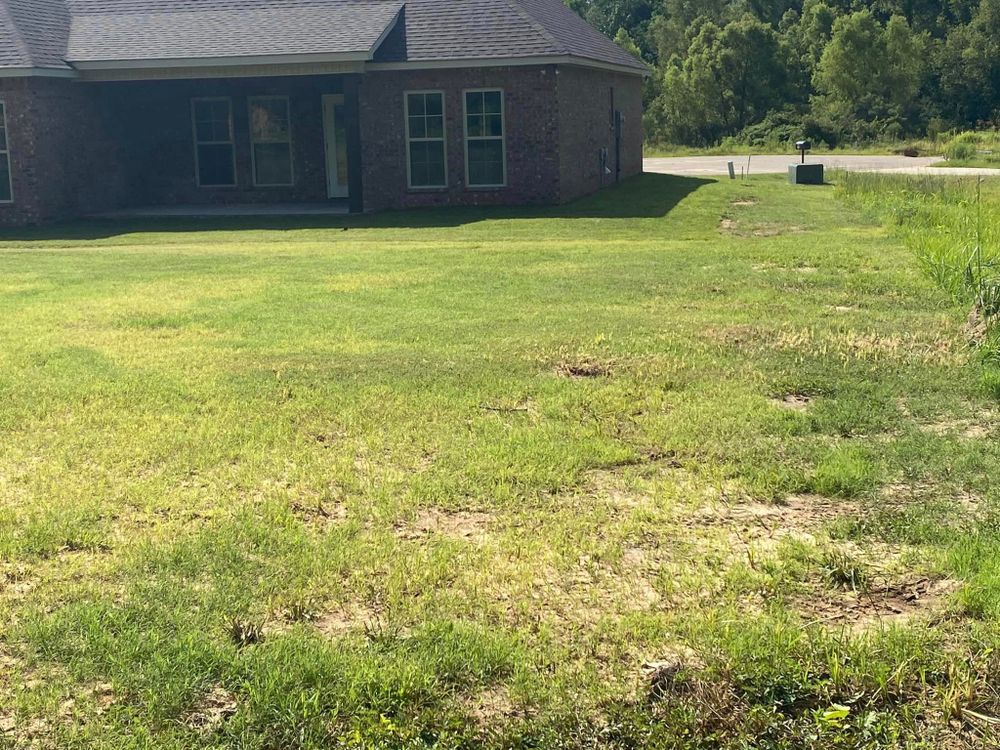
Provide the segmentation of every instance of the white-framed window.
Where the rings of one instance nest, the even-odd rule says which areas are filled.
[[[463,91],[465,140],[466,184],[471,187],[504,187],[507,181],[505,131],[504,92],[499,89],[476,89]]]
[[[444,91],[410,91],[404,93],[405,105],[407,164],[408,187],[413,188],[447,188],[447,158]]]
[[[7,130],[6,103],[0,99],[0,203],[13,203],[13,198],[11,168],[9,145]]]
[[[290,186],[294,184],[289,98],[285,96],[256,96],[248,98],[253,182],[255,186]]]
[[[192,98],[192,116],[193,120],[197,185],[201,187],[235,187],[237,183],[235,159],[235,147],[233,131],[232,103],[230,98]]]

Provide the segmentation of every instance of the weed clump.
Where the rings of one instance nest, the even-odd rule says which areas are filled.
[[[232,643],[238,648],[243,648],[247,646],[259,644],[264,641],[264,629],[263,624],[259,622],[235,618],[230,621],[229,628],[229,633]]]

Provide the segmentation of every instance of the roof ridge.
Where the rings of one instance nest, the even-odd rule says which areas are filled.
[[[20,27],[15,18],[14,14],[11,9],[9,0],[0,0],[0,22],[6,21],[11,32],[13,38],[19,50],[17,50],[29,66],[34,66],[34,57],[31,49],[26,40]]]
[[[552,44],[555,50],[561,54],[569,54],[568,48],[559,41],[538,19],[517,0],[502,0],[505,2],[520,16],[525,20],[551,44]]]

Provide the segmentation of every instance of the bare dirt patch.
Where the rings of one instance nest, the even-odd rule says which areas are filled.
[[[983,343],[986,339],[989,327],[985,318],[978,306],[971,310],[966,322],[965,329],[965,333],[970,344],[977,346]]]
[[[0,674],[20,666],[20,660],[15,657],[3,644],[0,644]]]
[[[493,515],[484,512],[466,511],[446,511],[434,508],[421,510],[413,520],[396,524],[396,533],[401,539],[412,540],[422,539],[432,535],[438,535],[473,542],[484,542],[488,536],[489,527],[495,519]]]
[[[732,201],[730,205],[735,208],[746,207],[750,207],[754,206],[758,204],[758,200],[751,198],[747,198],[745,199],[739,199]]]
[[[770,238],[790,234],[798,234],[808,231],[807,227],[799,225],[790,225],[775,223],[756,223],[744,224],[736,219],[729,216],[724,216],[720,219],[719,230],[725,233],[744,238]]]
[[[937,421],[919,425],[919,429],[923,432],[938,436],[955,436],[965,439],[975,440],[987,438],[992,430],[986,425],[968,420],[956,419],[942,419]]]
[[[112,684],[107,682],[99,682],[88,687],[86,691],[93,699],[95,706],[95,712],[99,715],[104,713],[114,704],[116,700]]]
[[[954,503],[966,514],[973,514],[982,506],[982,498],[977,494],[967,491],[953,491],[942,496],[940,486],[924,482],[910,483],[900,483],[887,484],[882,488],[881,493],[883,507],[897,508],[931,500],[945,500]]]
[[[755,326],[744,324],[740,324],[721,328],[706,328],[702,335],[717,345],[740,348],[749,348],[757,345],[764,339],[765,333]]]
[[[516,716],[518,712],[508,691],[502,687],[495,687],[464,698],[462,704],[466,712],[479,729],[484,731],[501,727],[510,719]]]
[[[691,530],[708,529],[719,529],[728,533],[734,548],[742,547],[748,550],[752,547],[756,550],[771,548],[787,536],[809,541],[814,540],[814,535],[825,525],[840,518],[858,513],[860,509],[855,502],[832,499],[817,495],[802,494],[790,496],[782,503],[772,504],[753,502],[727,504],[719,503],[703,509],[681,521]]]
[[[772,402],[781,408],[796,411],[807,411],[810,407],[813,400],[811,396],[801,393],[790,393],[782,396],[773,398]]]
[[[651,560],[646,550],[636,547],[624,550],[622,559],[623,577],[622,584],[630,590],[629,598],[631,602],[630,609],[645,610],[651,608],[659,602],[661,597],[652,584],[650,578],[656,575],[658,567],[655,561]]]
[[[236,712],[237,702],[234,695],[221,686],[217,685],[211,688],[198,702],[194,709],[188,713],[184,722],[190,727],[207,733],[217,729]]]
[[[315,627],[323,635],[334,637],[340,636],[349,631],[361,629],[367,630],[372,627],[372,623],[378,622],[381,614],[380,609],[357,601],[344,603],[336,608],[318,616],[314,620]]]
[[[309,504],[297,502],[293,502],[291,506],[293,513],[303,521],[311,525],[330,526],[344,522],[348,516],[347,508],[341,504],[327,504],[321,503]]]
[[[821,624],[834,627],[845,627],[850,630],[861,631],[877,627],[903,623],[921,617],[931,617],[943,610],[946,597],[958,589],[961,584],[951,579],[932,580],[927,577],[914,580],[887,584],[865,591],[823,592],[797,599],[794,604],[801,614],[811,624]]]
[[[563,631],[568,633],[581,628],[592,628],[607,618],[615,618],[627,612],[644,612],[654,608],[662,601],[647,575],[656,574],[652,566],[636,569],[626,564],[617,567],[583,556],[576,567],[565,571],[547,568],[537,576],[527,594],[534,603],[536,611],[549,621],[555,621],[569,627]]]
[[[606,503],[617,511],[626,512],[648,505],[651,499],[649,494],[639,489],[634,488],[621,471],[605,469],[595,469],[587,472],[583,485],[578,491],[579,495],[597,499]]]
[[[576,360],[565,360],[557,364],[556,369],[557,374],[567,377],[578,379],[597,378],[609,377],[611,374],[611,366],[607,363],[591,358],[583,358]]]

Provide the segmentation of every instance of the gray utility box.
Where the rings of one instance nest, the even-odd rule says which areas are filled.
[[[802,184],[805,185],[820,185],[824,184],[824,164],[791,164],[788,169],[789,182],[794,185]]]

